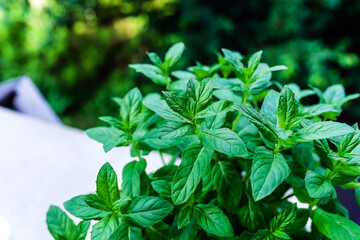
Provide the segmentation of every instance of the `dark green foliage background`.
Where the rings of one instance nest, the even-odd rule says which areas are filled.
[[[97,124],[97,115],[109,115],[117,109],[115,105],[107,104],[109,97],[123,96],[126,90],[136,85],[145,93],[157,89],[144,77],[127,68],[128,63],[147,62],[145,52],[150,50],[162,54],[174,43],[181,41],[185,42],[187,48],[179,67],[195,63],[191,59],[197,59],[205,65],[216,61],[215,52],[220,50],[220,46],[228,49],[237,50],[246,55],[264,48],[263,60],[271,65],[284,64],[290,69],[276,74],[277,80],[283,83],[296,82],[303,88],[310,84],[323,89],[335,83],[342,83],[346,88],[348,93],[360,92],[359,75],[360,34],[355,25],[360,22],[360,2],[355,0],[292,0],[255,0],[249,1],[195,0],[64,0],[0,0],[0,81],[23,75],[29,75],[40,88],[50,103],[66,124],[82,128],[86,128]],[[354,107],[352,111],[345,111],[342,121],[350,123],[356,122],[360,115],[360,110]]]

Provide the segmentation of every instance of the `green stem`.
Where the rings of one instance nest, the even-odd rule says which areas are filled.
[[[135,152],[139,159],[140,161],[141,159],[141,155],[137,148],[135,147],[135,143],[132,139],[131,143],[132,147],[133,147]]]
[[[232,128],[233,131],[235,131],[239,120],[240,120],[241,116],[241,112],[239,112],[236,118],[233,123]],[[244,92],[244,96],[242,104],[246,104],[247,102],[248,95],[248,91],[247,90]]]
[[[273,152],[276,153],[280,150],[282,142],[281,138],[278,142],[278,143],[275,148]]]
[[[164,166],[167,165],[164,159],[163,154],[161,150],[158,150],[161,160]]]
[[[309,210],[311,211],[314,206],[316,206],[316,205],[319,201],[321,199],[315,199],[310,203],[309,204]]]
[[[260,109],[259,108],[257,101],[253,95],[253,104],[256,109]]]

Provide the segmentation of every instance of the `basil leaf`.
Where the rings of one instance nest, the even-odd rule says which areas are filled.
[[[171,228],[170,235],[170,239],[173,240],[195,240],[196,236],[198,232],[198,228],[195,219],[194,219],[188,224],[183,228],[179,229],[177,223],[178,221],[176,217],[174,220],[174,222]]]
[[[164,74],[161,69],[153,65],[149,64],[130,64],[129,67],[133,69],[137,72],[141,73],[150,79],[156,84],[162,85],[166,85],[168,82],[169,81]]]
[[[122,180],[123,180],[122,184],[122,188],[125,194],[131,198],[136,197],[140,195],[140,176],[144,171],[146,167],[146,161],[143,159],[139,160],[141,161],[136,161],[136,160],[129,163],[124,167],[122,174]]]
[[[240,209],[239,213],[238,214],[239,219],[242,225],[252,231],[255,231],[262,228],[266,225],[262,210],[261,210],[260,206],[251,199],[249,199]]]
[[[261,113],[268,117],[268,118],[272,123],[276,124],[277,118],[277,113],[278,105],[280,94],[277,92],[273,90],[270,90],[268,94],[266,96],[263,102],[261,109]]]
[[[180,42],[169,48],[170,49],[166,52],[165,57],[165,61],[170,60],[169,67],[169,69],[171,69],[175,67],[181,57],[182,54],[185,49],[185,47],[184,43]]]
[[[278,139],[274,124],[263,114],[258,112],[254,109],[248,106],[244,105],[235,105],[232,107],[236,109],[246,116],[249,120],[251,122],[256,126],[263,137],[273,144],[278,142]]]
[[[207,149],[199,144],[195,143],[190,145],[184,150],[182,160],[180,165],[176,172],[173,180],[172,191],[172,199],[174,204],[178,205],[186,202],[189,198],[195,191],[201,179],[201,171],[206,168],[207,165],[209,165],[213,155],[213,151]]]
[[[91,236],[91,240],[108,240],[110,237],[116,230],[120,223],[119,221],[119,217],[116,213],[109,215],[98,222],[92,227]]]
[[[163,139],[173,139],[187,135],[191,135],[191,134],[195,133],[195,126],[188,124],[180,122],[174,122],[168,121],[170,122],[166,122],[164,125],[163,124],[159,130],[159,137]]]
[[[201,132],[199,136],[200,136],[202,144],[208,149],[213,150],[230,155],[231,156],[244,157],[248,156],[248,152],[245,145],[239,136],[228,128],[220,128],[222,129],[209,130]]]
[[[157,197],[149,196],[141,196],[135,198],[130,205],[126,214],[122,214],[122,220],[134,226],[141,227],[149,227],[153,225],[162,221],[168,214],[172,212],[173,208],[172,204],[166,200]]]
[[[111,235],[108,239],[109,240],[120,240],[118,239],[125,240],[139,240],[143,239],[142,236],[142,232],[140,228],[129,226],[123,225],[125,224],[120,223],[120,224],[118,227]]]
[[[306,118],[312,118],[326,113],[328,114],[330,114],[328,113],[337,115],[339,113],[337,109],[334,106],[326,104],[317,104],[303,109],[303,110],[302,114],[305,115]]]
[[[350,154],[360,143],[360,132],[357,124],[352,127],[355,129],[355,132],[345,135],[341,141],[338,151],[340,155],[340,156],[344,156],[346,154]]]
[[[84,196],[84,200],[87,205],[95,209],[98,209],[104,211],[110,212],[112,211],[111,208],[113,206],[108,206],[104,200],[97,195],[95,194],[89,194]]]
[[[77,225],[75,229],[71,235],[71,240],[85,240],[89,229],[90,227],[90,221],[82,221]]]
[[[144,103],[144,105],[153,111],[162,118],[177,122],[191,123],[191,122],[179,114],[170,109],[170,107],[166,104],[165,100],[146,100],[142,103]]]
[[[306,174],[305,181],[305,185],[308,192],[311,198],[321,198],[332,197],[330,196],[336,197],[336,192],[330,180],[328,180],[322,175],[316,172],[308,170]]]
[[[290,173],[290,169],[287,163],[282,154],[278,153],[274,154],[273,152],[266,150],[260,150],[256,152],[253,160],[252,169],[250,180],[251,180],[252,192],[255,201],[258,201],[268,196],[288,177]]]
[[[297,142],[307,142],[318,139],[325,139],[334,137],[348,134],[354,132],[355,130],[346,124],[342,123],[328,121],[326,122],[318,122],[311,125],[309,125],[301,129],[297,132],[296,131],[295,136],[293,140]]]
[[[147,228],[146,227],[145,235],[146,239],[167,240],[169,235],[170,227],[169,225],[163,222],[161,222],[154,225]]]
[[[107,205],[107,206],[112,207],[114,202],[116,202],[120,197],[120,192],[119,192],[117,176],[114,170],[108,162],[103,165],[98,174],[96,182],[96,191],[99,197],[103,199]]]
[[[91,128],[86,130],[85,133],[91,138],[103,144],[104,151],[107,152],[111,150],[113,148],[117,146],[126,146],[130,144],[130,141],[128,136],[123,131],[118,129],[114,127],[94,127],[96,128]]]
[[[348,239],[356,240],[360,240],[360,226],[348,219],[334,214],[328,213],[318,208],[311,212],[313,213],[311,215],[314,224],[319,232],[323,234],[330,239],[343,240],[350,240]]]
[[[208,204],[198,204],[197,206],[196,204],[194,215],[196,220],[198,224],[202,228],[207,232],[216,236],[221,237],[232,237],[234,234],[233,228],[228,218],[218,207]]]
[[[64,204],[64,208],[70,213],[76,217],[86,220],[97,220],[103,218],[109,214],[109,212],[108,212],[90,207],[85,201],[85,196],[87,195],[82,195],[75,197],[70,200],[65,202]]]
[[[280,95],[279,100],[277,111],[278,120],[280,128],[281,128],[285,130],[289,130],[293,128],[298,121],[297,122],[298,108],[298,104],[295,98],[295,95],[289,87],[285,86],[282,91]]]
[[[220,196],[226,204],[233,206],[237,206],[241,199],[242,191],[242,187],[241,182],[242,180],[238,172],[233,164],[229,162],[223,161],[219,161],[213,166],[212,173],[212,180],[215,187]]]
[[[296,203],[291,205],[273,218],[270,223],[270,227],[271,231],[285,231],[287,227],[293,223],[295,221],[296,217]]]
[[[171,198],[171,185],[172,183],[166,180],[156,180],[151,182],[151,185],[156,192],[161,196],[164,197]]]
[[[66,213],[62,211],[59,207],[54,206],[50,206],[50,207],[47,213],[46,221],[48,228],[48,229],[51,234],[56,240],[69,239],[70,239],[72,231],[73,232],[74,231],[76,227],[73,221],[68,217]]]
[[[187,85],[187,89],[186,94],[189,99],[189,100],[193,100],[195,105],[194,113],[196,113],[202,111],[212,98],[213,88],[212,83],[212,79],[208,78],[198,82],[199,81],[193,79],[189,80],[188,84]]]
[[[194,212],[194,207],[189,205],[183,206],[180,210],[178,218],[178,227],[179,229],[184,227],[190,223],[192,219]]]

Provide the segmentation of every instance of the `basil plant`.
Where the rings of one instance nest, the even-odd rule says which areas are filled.
[[[239,52],[223,49],[214,65],[208,66],[198,63],[183,70],[175,69],[186,46],[179,42],[168,50],[163,60],[155,53],[147,53],[152,64],[131,64],[132,68],[163,88],[162,94],[153,93],[143,96],[138,88],[131,89],[123,98],[112,98],[120,108],[115,117],[109,116],[99,118],[108,125],[89,129],[85,132],[91,138],[103,144],[105,153],[115,147],[130,146],[133,160],[122,169],[121,187],[116,172],[109,163],[105,163],[98,173],[95,193],[77,196],[64,203],[64,207],[68,213],[82,220],[78,225],[60,208],[51,205],[47,215],[48,230],[56,240],[84,240],[88,234],[92,240],[136,239],[155,240],[167,239],[182,240],[215,239],[261,240],[284,239],[319,239],[352,240],[360,239],[360,226],[348,219],[348,212],[337,199],[336,187],[355,190],[360,202],[360,183],[356,182],[360,174],[360,131],[357,124],[351,126],[336,121],[345,103],[360,96],[356,94],[346,96],[342,85],[334,85],[323,91],[316,88],[302,90],[295,84],[283,85],[271,79],[274,71],[286,70],[285,66],[269,66],[261,61],[262,51],[257,52],[245,60]],[[153,173],[146,172],[147,156],[152,151],[157,151],[164,165]],[[320,101],[312,106],[303,104],[305,98],[309,101]],[[168,162],[164,160],[163,155],[172,156]]]

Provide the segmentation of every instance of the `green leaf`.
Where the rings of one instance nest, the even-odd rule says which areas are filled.
[[[170,69],[174,68],[181,57],[182,54],[185,48],[185,47],[184,43],[181,42],[176,44],[171,47],[170,47],[165,56],[165,61],[170,60],[169,66],[169,70]]]
[[[196,118],[204,118],[211,117],[217,115],[222,112],[225,111],[227,112],[231,110],[231,109],[228,102],[226,100],[222,100],[214,103],[196,115]]]
[[[108,162],[103,165],[98,174],[96,182],[96,191],[99,197],[103,199],[107,205],[111,208],[116,201],[120,198],[120,192],[119,192],[117,176],[114,170]]]
[[[209,233],[219,237],[232,237],[234,234],[233,228],[228,218],[218,207],[208,204],[198,204],[197,206],[196,204],[194,215],[197,222],[199,226]]]
[[[188,84],[187,85],[187,89],[186,94],[190,101],[192,99],[195,105],[194,112],[196,113],[202,111],[209,102],[211,101],[213,92],[212,79],[208,78],[198,82],[199,81],[193,79],[189,80]]]
[[[165,100],[157,100],[153,101],[149,100],[150,101],[143,101],[144,105],[156,113],[156,114],[165,119],[177,122],[191,123],[191,122],[179,114],[170,109],[170,107],[166,104]]]
[[[272,123],[276,124],[277,120],[277,111],[280,94],[277,92],[273,90],[270,90],[268,94],[266,96],[263,102],[260,112],[268,118]]]
[[[241,68],[243,68],[243,63],[241,61],[244,57],[238,52],[229,50],[224,48],[221,49],[224,55],[224,57],[230,64],[232,68],[236,71]]]
[[[341,141],[338,151],[340,154],[340,156],[345,156],[343,155],[350,154],[360,143],[360,132],[357,124],[352,127],[355,129],[355,132],[345,135]]]
[[[91,236],[91,240],[108,240],[118,227],[120,223],[119,221],[119,217],[116,213],[109,215],[98,222],[92,227]]]
[[[125,213],[132,200],[131,199],[130,197],[126,196],[123,194],[122,193],[120,199],[115,202],[114,205],[113,210],[120,213]]]
[[[186,205],[180,209],[178,220],[178,227],[179,229],[184,227],[190,223],[194,214],[194,207],[190,205]]]
[[[288,177],[290,173],[290,169],[287,163],[282,154],[278,153],[274,154],[273,152],[266,150],[262,150],[257,151],[254,157],[252,167],[251,177],[250,177],[252,189],[252,194],[256,202],[268,196]]]
[[[318,208],[312,212],[312,216],[313,222],[319,232],[323,234],[330,239],[343,240],[360,240],[360,226],[348,219],[334,214],[328,213]]]
[[[137,72],[141,73],[150,79],[156,84],[165,86],[169,81],[164,74],[161,69],[153,65],[149,64],[130,64],[129,67],[133,69]]]
[[[186,202],[189,198],[195,191],[201,179],[201,171],[206,168],[207,164],[208,166],[213,156],[213,151],[207,149],[199,144],[195,143],[190,145],[184,150],[181,163],[175,174],[172,187],[172,199],[174,204],[178,205]]]
[[[292,224],[295,221],[296,217],[296,209],[297,211],[296,205],[297,207],[296,203],[291,205],[273,218],[270,223],[271,232],[272,231],[285,231],[288,226]]]
[[[317,122],[313,124],[307,126],[301,129],[297,132],[296,131],[295,136],[293,140],[297,142],[309,142],[313,140],[320,139],[324,139],[345,135],[354,132],[355,130],[346,124],[343,123],[327,121],[328,122]]]
[[[333,114],[337,115],[338,113],[338,111],[334,106],[326,104],[318,104],[305,108],[304,107],[302,114],[306,116],[304,117],[311,118],[322,115],[323,114]]]
[[[229,162],[223,161],[219,161],[213,166],[212,173],[212,180],[215,187],[221,198],[228,204],[232,206],[237,206],[241,199],[242,191],[242,187],[241,182],[242,180],[238,172],[233,164]]]
[[[163,64],[159,56],[157,56],[159,55],[153,52],[147,52],[147,54],[151,62],[156,66],[161,69]]]
[[[162,221],[166,216],[172,212],[173,208],[172,204],[166,200],[157,197],[149,196],[141,196],[135,198],[130,205],[127,213],[122,215],[122,220],[134,226],[141,227],[149,227],[153,225]]]
[[[151,148],[147,150],[155,150],[171,148],[172,147],[177,146],[181,143],[181,139],[177,138],[178,139],[171,139],[165,138],[160,139],[159,136],[160,134],[158,129],[153,128],[140,139],[140,143],[144,144],[149,147]]]
[[[156,192],[161,196],[164,197],[171,198],[171,185],[172,183],[166,180],[156,180],[151,182],[151,185]]]
[[[306,174],[305,181],[305,185],[310,197],[313,198],[323,198],[332,197],[330,196],[336,197],[336,192],[330,180],[327,179],[322,175],[316,172],[308,170]]]
[[[325,90],[324,95],[323,93],[324,100],[325,100],[327,104],[335,104],[345,98],[345,91],[344,87],[340,84],[336,84],[336,85],[331,86]]]
[[[90,219],[97,220],[103,218],[109,214],[108,212],[90,207],[85,201],[85,199],[86,195],[81,195],[76,197],[75,197],[70,200],[65,202],[64,204],[64,208],[70,213],[76,217],[86,220],[92,220]]]
[[[261,59],[262,53],[262,51],[259,51],[255,53],[250,57],[248,64],[248,68],[252,74],[258,67]]]
[[[179,229],[177,225],[178,220],[175,217],[174,222],[171,228],[170,235],[169,239],[174,240],[195,240],[198,230],[197,224],[194,218],[189,224],[188,224],[183,228]]]
[[[258,204],[252,201],[254,200],[250,199],[240,208],[240,212],[239,210],[238,215],[240,221],[242,225],[252,231],[256,231],[258,229],[262,228],[266,225],[262,210],[261,209]]]
[[[335,169],[336,171],[346,175],[351,176],[357,177],[360,176],[360,157],[356,157],[351,159],[350,159],[345,162],[340,162]]]
[[[169,121],[162,125],[159,131],[159,137],[163,139],[173,139],[187,135],[191,135],[191,134],[195,133],[195,126],[188,124],[180,122],[175,122]]]
[[[259,229],[251,239],[252,240],[276,240],[271,236],[271,232],[267,229],[261,229],[260,231]]]
[[[296,123],[298,123],[297,119],[298,111],[298,104],[295,98],[295,96],[293,92],[289,87],[285,86],[282,91],[280,95],[279,100],[277,111],[277,113],[279,124],[280,127],[285,130],[290,130],[294,127]]]
[[[99,195],[93,194],[89,194],[84,196],[84,200],[88,206],[92,207],[92,208],[101,210],[109,212],[111,212],[111,206],[108,206],[103,199],[98,196]]]
[[[190,119],[191,121],[191,116],[189,115],[185,101],[180,97],[173,92],[163,91],[163,93],[165,100],[167,104],[173,111],[178,113],[185,118]]]
[[[167,224],[163,222],[161,222],[147,228],[146,229],[145,233],[146,239],[152,240],[150,239],[163,240],[167,240],[169,236],[170,226]]]
[[[70,239],[73,240],[85,240],[89,229],[90,227],[90,221],[83,221],[81,222],[80,222],[73,232]]]
[[[235,105],[232,107],[236,109],[246,116],[249,120],[251,122],[257,127],[259,131],[266,140],[273,144],[277,143],[278,141],[277,132],[276,134],[275,126],[265,115],[248,106],[244,105]]]
[[[57,240],[70,239],[71,235],[71,234],[75,229],[75,225],[73,221],[68,217],[66,213],[62,211],[59,207],[54,206],[50,206],[50,207],[47,213],[46,224],[47,222],[48,229],[52,236]]]
[[[125,224],[120,223],[120,224],[117,228],[111,235],[108,239],[109,240],[141,240],[142,238],[142,232],[140,228],[129,226],[123,225]]]
[[[142,95],[139,89],[138,88],[134,88],[125,95],[123,99],[119,98],[113,98],[113,99],[120,107],[120,115],[124,123],[125,130],[126,129],[127,129],[131,130],[133,127],[137,125],[137,118],[142,109]]]
[[[244,157],[248,156],[248,152],[244,143],[239,136],[228,128],[219,128],[221,129],[210,130],[204,131],[199,134],[202,143],[206,148],[220,152],[232,156],[240,157]]]
[[[96,127],[88,129],[85,132],[89,137],[103,144],[104,151],[107,152],[111,150],[113,148],[117,146],[126,146],[130,144],[130,141],[128,136],[122,131],[114,127]]]
[[[140,196],[140,176],[144,171],[146,167],[146,161],[143,159],[139,160],[141,161],[136,161],[136,160],[129,163],[124,167],[122,174],[122,181],[123,179],[122,185],[122,189],[126,195],[132,198],[139,196]]]
[[[329,155],[332,151],[331,150],[326,139],[321,139],[323,140],[315,140],[313,141],[314,145],[314,149],[326,166],[327,167],[332,170],[334,165],[333,162],[333,161],[329,156]]]

